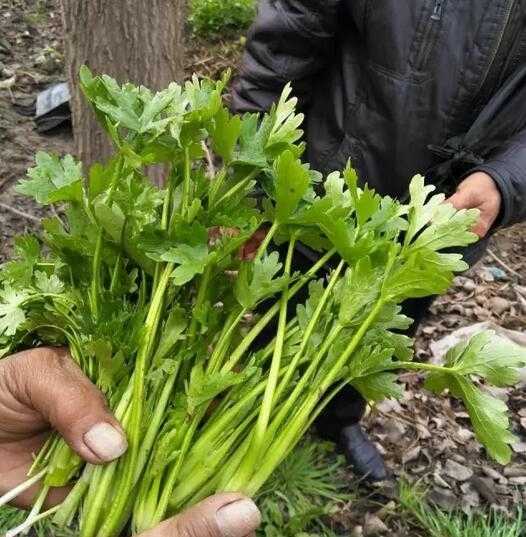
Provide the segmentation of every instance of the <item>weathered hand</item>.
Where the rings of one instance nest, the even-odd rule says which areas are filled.
[[[65,349],[53,348],[40,348],[19,353],[0,361],[0,494],[4,493],[27,479],[27,470],[52,429],[57,430],[72,448],[85,460],[94,464],[100,464],[118,458],[126,451],[127,443],[120,425],[108,410],[102,393],[86,378]],[[37,490],[33,487],[15,499],[16,504],[23,507],[30,504]],[[49,504],[58,503],[67,493],[67,489],[54,489],[49,496]]]
[[[163,522],[153,529],[142,533],[140,537],[255,537],[255,531],[260,523],[260,514],[255,504],[250,500],[237,493],[226,493],[213,496],[175,517]]]
[[[264,240],[267,234],[267,228],[261,228],[257,230],[241,249],[240,254],[241,259],[246,260],[252,260],[256,255],[261,244]]]
[[[502,202],[502,196],[494,180],[487,174],[483,172],[476,172],[468,177],[460,183],[455,193],[445,201],[450,203],[457,209],[470,209],[475,208],[480,210],[480,217],[473,230],[480,238],[485,237],[500,213]]]
[[[0,495],[24,481],[34,456],[43,445],[52,428],[57,430],[77,453],[89,463],[99,464],[116,459],[126,451],[127,443],[122,429],[107,407],[102,393],[86,378],[65,349],[53,348],[39,348],[14,355],[0,361]],[[251,537],[260,522],[259,511],[253,502],[239,494],[221,494],[210,498],[143,534],[143,537]],[[37,492],[35,486],[16,498],[16,505],[27,508]],[[53,489],[48,498],[48,506],[61,502],[66,495],[68,488]]]

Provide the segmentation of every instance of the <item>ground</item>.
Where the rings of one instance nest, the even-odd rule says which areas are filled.
[[[407,391],[403,402],[386,402],[372,410],[366,419],[367,429],[382,450],[395,477],[404,475],[411,481],[420,480],[430,488],[430,498],[444,508],[482,509],[492,504],[509,513],[514,506],[526,503],[526,397],[523,386],[516,390],[501,390],[498,395],[506,399],[513,410],[513,429],[520,439],[512,463],[504,467],[491,463],[470,432],[462,409],[446,400],[436,398],[418,388],[421,379],[414,375],[407,375]],[[72,150],[72,134],[67,128],[42,136],[35,131],[32,119],[22,114],[23,108],[32,102],[37,92],[52,83],[63,79],[63,66],[60,17],[57,0],[0,0],[0,25],[4,30],[0,37],[0,261],[9,256],[13,234],[37,226],[43,213],[14,192],[13,184],[24,175],[37,149],[65,153]],[[447,295],[437,300],[417,336],[417,356],[421,359],[433,359],[434,344],[454,330],[480,322],[491,321],[501,327],[525,333],[526,319],[526,224],[499,232],[492,238],[488,255],[469,273],[456,279],[454,286]],[[394,535],[418,535],[397,512],[396,494],[392,482],[371,488],[352,480],[358,497],[337,518],[339,523],[354,536],[387,530],[381,527],[372,530],[370,520],[378,516]],[[187,71],[214,76],[227,67],[236,67],[243,44],[242,39],[211,43],[201,42],[188,38]]]

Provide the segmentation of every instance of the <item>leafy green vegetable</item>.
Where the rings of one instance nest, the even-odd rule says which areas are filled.
[[[360,184],[352,166],[323,178],[302,162],[301,121],[289,85],[267,115],[232,116],[221,102],[227,76],[216,82],[194,78],[182,87],[174,84],[158,93],[81,69],[81,88],[115,147],[110,161],[94,165],[84,178],[78,162],[41,153],[19,189],[42,204],[63,203],[65,216],[44,221],[40,238],[21,236],[15,244],[16,257],[0,271],[0,356],[31,345],[68,345],[73,359],[102,391],[127,434],[130,449],[118,463],[96,468],[84,465],[59,436],[53,436],[38,454],[30,476],[44,483],[25,526],[34,524],[51,486],[74,486],[53,517],[63,527],[78,517],[81,537],[114,537],[130,522],[138,533],[211,493],[223,490],[240,490],[255,496],[296,446],[328,402],[345,384],[352,384],[371,402],[401,395],[400,371],[417,370],[428,375],[427,387],[461,399],[470,413],[477,436],[496,460],[509,461],[512,439],[504,404],[483,392],[480,383],[507,385],[516,381],[516,370],[526,362],[524,352],[486,334],[450,352],[444,367],[412,362],[411,339],[403,334],[412,321],[400,314],[400,304],[407,299],[443,293],[456,273],[467,268],[460,255],[443,252],[476,241],[471,231],[477,212],[454,210],[419,177],[412,179],[408,204],[382,196]],[[296,244],[315,245],[320,259],[300,274],[293,271]],[[283,518],[287,533],[296,534],[325,512],[316,504],[310,512]],[[267,233],[251,259],[241,259],[240,248],[262,225]],[[146,177],[150,165],[167,166],[164,187],[154,187]],[[259,205],[251,192],[258,181],[269,196]],[[292,302],[306,285],[309,295],[292,309]],[[219,162],[209,157],[208,144],[219,154]]]
[[[518,380],[518,368],[523,367],[526,362],[526,352],[517,345],[497,336],[492,332],[483,332],[473,337],[469,342],[460,344],[448,352],[444,368],[429,375],[425,386],[438,394],[448,388],[453,396],[463,401],[470,416],[476,436],[484,445],[492,457],[502,464],[506,464],[510,461],[512,452],[509,446],[518,440],[509,431],[509,421],[505,403],[483,391],[472,381],[473,376],[498,386],[514,385]]]
[[[70,155],[65,156],[62,160],[56,157],[40,151],[36,156],[36,166],[28,171],[28,177],[30,178],[19,183],[17,190],[21,193],[33,197],[37,202],[43,205],[47,205],[60,202],[80,202],[82,197],[82,180],[80,164],[76,163]]]

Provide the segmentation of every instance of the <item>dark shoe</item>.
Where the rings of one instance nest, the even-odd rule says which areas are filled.
[[[375,446],[361,427],[359,423],[342,429],[340,433],[340,445],[349,464],[353,467],[354,471],[357,475],[362,476],[367,480],[373,482],[386,480],[388,477],[388,473],[382,457]]]

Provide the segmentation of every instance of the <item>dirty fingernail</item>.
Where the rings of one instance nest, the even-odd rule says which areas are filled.
[[[111,461],[118,458],[126,452],[128,446],[126,439],[122,433],[109,423],[98,423],[91,428],[84,436],[84,440],[87,446],[103,461]]]
[[[261,515],[256,505],[251,500],[243,499],[229,504],[219,509],[216,514],[217,521],[222,537],[244,537],[257,529],[261,521]]]

